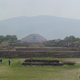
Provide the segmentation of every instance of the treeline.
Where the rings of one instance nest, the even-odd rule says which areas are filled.
[[[72,42],[76,42],[79,41],[80,43],[80,38],[76,37],[72,35],[73,36],[68,36],[64,38],[64,40]]]
[[[18,39],[16,35],[5,35],[7,36],[0,35],[0,42],[7,41],[14,41]]]
[[[58,39],[52,40],[44,42],[44,45],[48,47],[76,47],[80,48],[80,38],[76,37],[72,35],[70,36],[68,36],[63,39],[64,40]]]

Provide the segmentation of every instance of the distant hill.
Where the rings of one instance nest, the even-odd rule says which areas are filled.
[[[58,17],[52,16],[44,16],[43,14],[43,16],[27,17],[18,17],[9,19],[3,20],[0,21],[0,35],[6,35],[8,34],[13,35],[17,35],[19,39],[20,39],[27,35],[32,34],[34,33],[39,34],[43,36],[48,39],[54,39],[61,38],[61,39],[67,36],[73,35],[77,37],[80,37],[80,20],[76,19],[71,19]]]
[[[27,36],[26,37],[21,39],[22,41],[29,42],[43,42],[48,40],[46,39],[40,35],[38,34],[31,34]]]

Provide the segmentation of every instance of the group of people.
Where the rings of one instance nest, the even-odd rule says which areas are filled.
[[[12,64],[11,63],[10,57],[8,60],[8,65]],[[2,60],[0,60],[0,66],[2,64]]]

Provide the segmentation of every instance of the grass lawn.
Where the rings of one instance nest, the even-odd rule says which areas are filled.
[[[64,58],[60,60],[67,60],[68,61],[69,60],[77,62],[77,64],[73,66],[68,65],[62,66],[47,66],[43,67],[39,66],[41,67],[37,66],[39,67],[35,66],[31,66],[25,67],[26,66],[21,66],[21,63],[26,59],[21,58],[17,59],[11,59],[11,64],[9,67],[8,62],[7,60],[9,59],[5,58],[7,59],[2,59],[3,61],[2,65],[0,65],[0,80],[80,80],[80,64],[79,60],[80,60],[79,58],[65,58],[67,59]]]

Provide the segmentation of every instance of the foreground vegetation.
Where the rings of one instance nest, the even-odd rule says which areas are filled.
[[[7,60],[9,59],[5,58],[7,59],[2,59],[3,61],[2,65],[0,65],[0,80],[80,80],[80,64],[79,60],[80,60],[79,58],[67,58],[63,59],[65,58],[58,59],[64,61],[64,60],[67,61],[74,61],[78,64],[75,65],[71,65],[73,66],[70,65],[60,66],[43,66],[45,67],[37,66],[26,66],[28,67],[24,66],[21,66],[21,63],[26,59],[21,58],[17,59],[11,59],[11,64],[9,67]],[[50,59],[49,57],[48,59]]]

